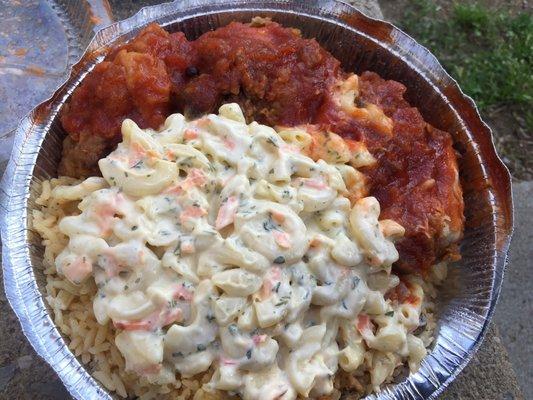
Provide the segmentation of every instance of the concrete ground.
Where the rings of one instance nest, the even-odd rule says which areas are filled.
[[[533,182],[525,182],[515,183],[513,188],[515,215],[515,228],[501,295],[494,316],[494,322],[499,328],[502,342],[508,352],[510,361],[513,366],[524,395],[525,399],[533,399],[533,293],[532,289],[533,275]]]
[[[533,281],[533,229],[533,182],[514,182],[513,191],[515,214],[515,228],[502,290],[491,327],[483,344],[473,359],[452,385],[444,393],[442,398],[448,400],[489,400],[533,399],[533,293],[530,286]]]
[[[525,182],[514,185],[516,228],[510,254],[510,260],[499,304],[496,311],[495,322],[490,328],[485,341],[472,361],[446,391],[441,398],[448,400],[510,400],[533,399],[531,352],[533,348],[532,341],[533,335],[531,321],[533,314],[530,284],[532,278],[531,265],[532,254],[531,247],[532,225],[532,211],[533,182]],[[65,400],[70,398],[51,368],[36,355],[20,330],[20,326],[0,290],[0,400],[24,400],[29,399]],[[139,1],[133,0],[110,0],[117,18],[125,18],[139,9],[142,4],[155,4],[156,0]],[[356,0],[351,2],[370,15],[380,17],[382,13],[376,0]],[[525,398],[518,387],[517,376],[524,393]]]

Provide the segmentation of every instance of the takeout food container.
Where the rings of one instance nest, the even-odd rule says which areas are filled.
[[[369,18],[348,5],[335,0],[254,0],[179,0],[175,2],[142,9],[137,15],[101,30],[91,42],[83,58],[73,67],[71,77],[53,96],[20,122],[16,135],[14,148],[3,181],[1,225],[4,277],[7,296],[21,323],[24,332],[35,349],[54,369],[72,395],[78,399],[108,399],[112,398],[72,354],[54,324],[42,295],[44,291],[44,278],[38,267],[42,263],[43,251],[39,236],[28,227],[42,180],[55,177],[61,154],[61,144],[64,134],[57,115],[73,91],[95,64],[102,60],[110,45],[127,41],[138,33],[149,22],[155,21],[169,30],[183,30],[190,39],[235,20],[248,21],[255,16],[269,17],[286,26],[299,28],[305,37],[315,37],[319,43],[341,61],[344,69],[358,73],[368,70],[376,72],[385,78],[397,80],[407,85],[407,100],[419,109],[429,123],[452,134],[459,155],[460,175],[464,193],[466,226],[461,248],[462,260],[450,268],[449,275],[438,296],[437,305],[438,326],[432,352],[425,358],[419,371],[401,383],[388,386],[381,393],[368,398],[391,399],[431,399],[437,397],[466,365],[482,341],[500,291],[513,224],[510,175],[495,152],[490,129],[482,121],[472,100],[463,94],[456,83],[444,70],[433,55],[407,35],[389,23]]]

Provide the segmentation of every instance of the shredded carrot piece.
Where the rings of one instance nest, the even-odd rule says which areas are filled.
[[[280,247],[285,248],[290,248],[291,246],[291,241],[290,236],[288,233],[281,231],[273,231],[273,235],[276,242]]]
[[[235,196],[229,196],[219,209],[215,224],[216,229],[219,230],[233,223],[235,218],[236,211],[239,205],[239,199]]]
[[[186,140],[190,140],[195,139],[198,137],[198,133],[194,130],[190,129],[186,129],[184,132],[184,137]]]

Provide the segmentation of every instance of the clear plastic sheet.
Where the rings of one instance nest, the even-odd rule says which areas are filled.
[[[112,22],[111,13],[106,0],[82,0],[78,1],[62,0],[6,0],[1,3],[0,12],[0,96],[0,116],[0,168],[1,172],[4,163],[9,157],[17,122],[37,105],[48,98],[69,76],[71,67],[80,58],[96,30]]]
[[[407,35],[388,23],[368,18],[344,3],[333,0],[275,0],[257,1],[235,0],[183,0],[172,3],[145,8],[133,17],[102,29],[91,42],[84,56],[73,68],[71,76],[49,101],[42,104],[20,123],[16,133],[13,152],[2,182],[0,229],[2,233],[4,278],[7,296],[20,321],[25,334],[36,350],[56,371],[72,395],[78,399],[108,399],[113,398],[93,378],[69,350],[53,322],[43,298],[44,278],[37,267],[42,263],[43,251],[38,235],[29,229],[29,220],[42,180],[55,176],[61,153],[61,143],[64,136],[57,114],[72,92],[111,44],[129,40],[148,22],[155,21],[171,30],[183,30],[190,39],[233,20],[248,21],[254,16],[267,16],[285,25],[300,28],[305,36],[314,37],[341,61],[345,70],[359,72],[370,69],[384,77],[400,81],[408,87],[407,97],[434,126],[452,133],[460,159],[460,172],[466,207],[466,229],[461,248],[463,259],[452,268],[438,299],[438,328],[433,352],[425,358],[419,371],[403,382],[386,388],[379,394],[368,397],[374,399],[435,399],[464,367],[481,343],[500,291],[508,248],[512,232],[512,204],[509,174],[494,150],[490,129],[481,121],[473,101],[464,95],[431,54]]]

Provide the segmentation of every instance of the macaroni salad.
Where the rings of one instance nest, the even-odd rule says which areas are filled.
[[[93,278],[99,290],[92,305],[99,324],[112,323],[117,331],[115,342],[125,360],[126,368],[156,384],[176,383],[178,376],[188,377],[214,368],[214,373],[206,388],[240,394],[245,399],[290,399],[319,396],[333,392],[333,377],[339,369],[350,372],[368,368],[375,390],[404,362],[415,371],[426,353],[424,342],[412,333],[419,325],[424,290],[414,281],[402,281],[391,273],[391,264],[399,258],[393,240],[403,234],[403,228],[392,220],[379,220],[380,206],[373,196],[350,200],[346,183],[360,176],[353,166],[314,161],[303,153],[312,138],[302,129],[275,130],[254,122],[247,125],[238,104],[226,104],[215,114],[188,122],[181,113],[169,116],[160,131],[141,130],[131,119],[122,123],[123,142],[108,156],[98,161],[103,177],[92,177],[77,185],[54,187],[55,196],[70,200],[80,199],[78,215],[63,217],[58,227],[69,239],[68,245],[55,260],[57,271],[76,285]],[[408,291],[408,296],[398,296],[398,286]]]

